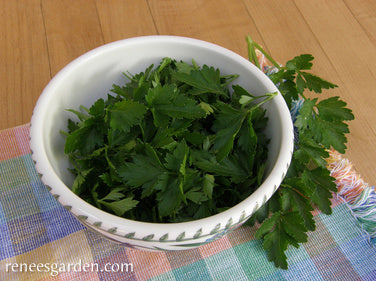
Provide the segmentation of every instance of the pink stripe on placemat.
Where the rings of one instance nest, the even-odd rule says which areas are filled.
[[[2,161],[17,157],[23,155],[30,153],[29,140],[29,124],[24,125],[0,131],[0,161]]]

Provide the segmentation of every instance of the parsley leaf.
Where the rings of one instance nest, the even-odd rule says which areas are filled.
[[[104,199],[97,201],[101,204],[110,210],[112,210],[115,214],[119,216],[123,216],[126,212],[136,207],[138,203],[138,201],[137,200],[133,200],[133,197],[132,196],[120,200],[109,202]]]
[[[235,138],[240,130],[242,126],[245,115],[241,114],[238,119],[232,118],[231,119],[235,122],[230,126],[222,129],[217,132],[216,133],[216,137],[214,141],[213,149],[218,151],[217,153],[217,157],[218,161],[221,161],[229,154],[233,147]]]
[[[146,112],[146,108],[143,104],[129,100],[125,100],[117,103],[110,109],[111,118],[110,125],[112,129],[119,130],[123,131],[125,133],[129,132],[131,127],[140,124],[143,117]]]
[[[354,115],[353,115],[351,110],[350,109],[345,107],[347,104],[343,101],[338,99],[340,98],[336,96],[335,97],[331,97],[327,99],[321,100],[317,105],[318,113],[321,118],[328,121],[347,121],[352,120],[354,119]]]
[[[97,122],[96,118],[89,118],[84,121],[81,126],[69,135],[67,136],[64,151],[67,155],[69,153],[73,153],[77,151],[83,155],[87,154],[94,149],[102,144],[103,144],[103,135]]]
[[[331,202],[332,192],[336,192],[336,185],[327,168],[326,158],[330,155],[327,150],[333,148],[341,153],[345,152],[347,140],[346,136],[349,132],[348,126],[346,122],[354,119],[352,111],[346,107],[346,103],[337,97],[330,97],[320,101],[316,98],[309,98],[305,97],[305,91],[311,91],[320,94],[326,89],[330,89],[338,86],[307,71],[313,67],[313,56],[309,54],[302,54],[286,62],[284,66],[279,64],[260,46],[248,36],[249,59],[258,65],[255,50],[260,51],[274,66],[269,72],[269,76],[279,89],[289,107],[296,106],[296,101],[302,104],[294,124],[296,132],[295,148],[290,166],[286,176],[278,190],[266,204],[252,216],[249,223],[253,224],[256,220],[263,223],[255,235],[264,240],[263,247],[268,253],[269,260],[274,262],[277,267],[287,269],[287,259],[285,252],[289,244],[296,247],[307,240],[307,231],[314,231],[316,227],[312,213],[315,205],[325,214],[331,214]]]
[[[336,85],[329,82],[317,76],[310,73],[304,72],[299,72],[298,75],[297,80],[298,78],[301,84],[300,88],[307,88],[311,91],[313,91],[317,93],[321,93],[323,88],[324,89],[328,89],[337,87]]]
[[[153,182],[157,177],[166,172],[165,167],[161,166],[159,161],[147,155],[137,154],[132,157],[132,162],[127,162],[122,165],[118,169],[119,176],[123,178],[126,182],[128,184],[133,187],[138,187],[150,182]]]
[[[318,98],[310,99],[306,99],[302,107],[299,112],[300,114],[297,118],[295,125],[298,129],[308,135],[311,135],[316,141],[316,142],[321,144],[328,149],[332,147],[341,153],[345,153],[347,139],[345,134],[349,133],[348,126],[344,121],[352,120],[354,117],[350,110],[343,107],[347,104],[337,97],[333,97],[318,103]]]
[[[170,216],[175,217],[179,206],[181,203],[183,198],[181,192],[180,188],[179,179],[176,177],[172,176],[167,178],[167,184],[163,191],[158,193],[157,196],[158,205],[158,209],[160,217],[165,217]]]
[[[306,186],[304,182],[301,178],[287,178],[282,185],[281,193],[283,204],[282,210],[287,211],[292,210],[298,212],[304,221],[305,227],[309,230],[313,231],[315,228],[315,224],[312,213],[313,209],[309,196],[312,196],[313,192],[311,189],[311,186]]]
[[[203,194],[204,194],[210,199],[212,198],[213,190],[215,182],[215,177],[213,175],[209,174],[205,174],[203,180]]]
[[[231,159],[227,157],[220,162],[216,160],[217,158],[209,153],[207,153],[196,151],[192,151],[193,165],[204,171],[208,173],[216,174],[222,176],[230,177],[234,182],[239,182],[246,179],[249,175],[245,169],[234,159]]]
[[[286,62],[286,69],[291,70],[309,70],[312,68],[313,64],[312,62],[314,58],[311,54],[304,54],[297,56],[290,60]]]
[[[189,73],[183,72],[176,72],[172,73],[173,78],[179,81],[189,85],[193,87],[194,91],[190,92],[196,94],[211,93],[221,95],[228,97],[228,95],[224,87],[221,83],[221,78],[219,69],[215,69],[214,67],[210,67],[205,65],[200,69],[192,69]]]
[[[275,266],[286,270],[288,266],[287,262],[287,258],[284,252],[286,251],[288,244],[291,244],[298,248],[300,243],[307,241],[306,229],[302,223],[303,221],[297,212],[289,212],[285,214],[280,212],[275,212],[263,223],[256,233],[256,238],[263,238],[263,248],[267,251],[269,260],[274,262]]]
[[[171,118],[176,118],[180,119],[183,118],[194,119],[202,117],[206,115],[205,110],[194,101],[190,98],[183,95],[180,95],[177,89],[174,85],[168,85],[162,86],[158,85],[157,87],[150,89],[146,97],[147,102],[149,107],[151,107],[152,112],[155,119],[155,126],[166,126]]]
[[[314,191],[310,199],[326,214],[331,214],[331,204],[330,200],[332,196],[331,192],[337,192],[336,184],[334,183],[334,179],[330,176],[330,172],[326,168],[322,168],[318,167],[318,168],[311,170],[306,170],[304,175],[302,179],[306,185],[311,187]]]
[[[329,154],[327,150],[321,145],[311,138],[309,138],[302,133],[300,134],[299,135],[299,139],[298,143],[299,149],[296,150],[295,155],[295,159],[296,159],[303,164],[306,165],[310,163],[310,161],[313,161],[317,166],[324,167],[327,165],[325,159],[329,157]]]

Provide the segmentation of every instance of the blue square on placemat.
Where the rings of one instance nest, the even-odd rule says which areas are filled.
[[[39,207],[41,212],[47,212],[54,209],[61,207],[60,203],[56,200],[43,184],[40,180],[32,183],[33,191],[36,197],[37,201]]]
[[[1,200],[0,203],[0,260],[2,260],[11,257],[15,255],[14,252],[10,237],[6,220],[6,217],[2,207]]]
[[[28,215],[28,216],[17,218],[12,220],[7,223],[10,239],[12,242],[15,254],[15,255],[19,255],[30,251],[40,247],[50,242],[44,222],[42,215],[39,213]]]
[[[289,264],[289,269],[287,270],[281,270],[281,274],[285,279],[285,280],[314,281],[319,281],[324,280],[319,273],[319,272],[316,267],[312,260],[309,258],[307,259],[297,263],[291,264]],[[271,280],[275,280],[272,278],[268,279]]]
[[[298,280],[303,281],[305,280],[310,281],[323,280],[317,268],[306,249],[303,245],[299,245],[301,247],[297,248],[290,246],[286,252],[287,259],[288,263],[288,270],[281,270],[281,275],[287,280]]]
[[[361,277],[366,276],[370,274],[376,270],[376,248],[370,244],[364,236],[360,235],[352,239],[343,244],[339,245],[343,253],[349,261],[354,269]],[[376,274],[376,272],[373,273]]]
[[[354,218],[351,214],[349,209],[345,204],[341,204],[332,209],[333,213],[331,215],[319,214],[320,218],[325,225],[330,234],[333,238],[336,244],[340,244],[345,243],[349,240],[353,239],[355,237],[359,236],[360,230]]]
[[[70,213],[66,209],[61,206],[46,212],[42,213],[48,237],[52,241],[58,240],[75,232],[85,229],[85,227]]]
[[[11,240],[7,225],[6,223],[1,223],[0,226],[0,260],[1,260],[15,256],[15,254]]]
[[[362,276],[362,281],[372,281],[376,280],[376,269],[366,275],[364,276]]]

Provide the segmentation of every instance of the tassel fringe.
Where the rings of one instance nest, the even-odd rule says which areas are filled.
[[[328,165],[327,166],[331,174],[331,176],[335,178],[335,183],[337,184],[338,196],[346,203],[357,223],[364,232],[369,240],[374,245],[376,245],[376,193],[374,188],[364,181],[361,177],[355,170],[351,162],[335,150],[329,150],[330,157],[327,160]]]

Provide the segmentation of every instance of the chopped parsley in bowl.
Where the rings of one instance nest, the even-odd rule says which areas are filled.
[[[290,113],[283,98],[268,77],[246,59],[220,46],[195,39],[171,36],[147,36],[118,41],[97,48],[76,59],[59,72],[48,84],[37,102],[31,122],[30,145],[35,166],[43,182],[58,201],[84,224],[110,239],[128,246],[156,250],[176,250],[193,248],[218,238],[242,224],[269,199],[279,186],[289,166],[293,149],[293,128]]]

